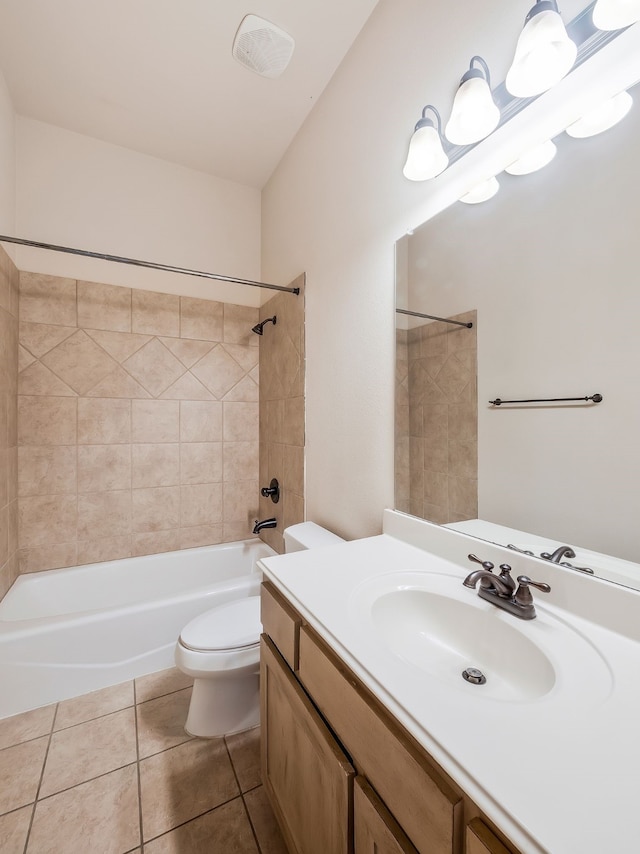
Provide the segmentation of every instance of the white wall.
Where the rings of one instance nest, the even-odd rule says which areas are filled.
[[[307,516],[350,538],[379,532],[382,508],[393,504],[394,241],[433,213],[432,201],[443,183],[411,184],[401,174],[410,135],[424,105],[433,102],[446,115],[460,77],[474,54],[482,54],[491,67],[494,83],[504,79],[530,2],[506,4],[495,0],[473,5],[466,0],[436,3],[423,0],[382,0],[263,192],[263,276],[285,282],[305,268],[307,275]],[[569,0],[562,5],[566,21],[586,4]]]
[[[260,281],[260,191],[30,119],[17,117],[17,179],[16,236],[28,239]],[[17,254],[19,268],[28,271],[222,300],[253,306],[260,304],[262,293],[259,289],[172,274],[21,247]]]
[[[4,234],[13,235],[15,227],[15,118],[12,101],[3,76],[0,70],[0,233]],[[4,244],[5,249],[12,257],[16,257],[11,246]]]

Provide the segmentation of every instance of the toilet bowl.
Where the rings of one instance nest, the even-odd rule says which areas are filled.
[[[260,709],[259,694],[259,639],[261,631],[259,596],[251,596],[223,604],[209,610],[190,621],[181,632],[175,651],[175,663],[181,671],[195,679],[185,729],[189,735],[200,737],[216,737],[246,730],[258,725]],[[304,522],[284,530],[285,553],[343,542],[341,538],[311,522]]]

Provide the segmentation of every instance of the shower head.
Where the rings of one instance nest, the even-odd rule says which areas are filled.
[[[277,317],[275,315],[272,317],[264,320],[253,327],[251,331],[259,335],[263,335],[263,328],[265,324],[270,323],[276,324]]]

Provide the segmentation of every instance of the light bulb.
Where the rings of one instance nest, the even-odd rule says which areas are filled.
[[[569,136],[576,138],[585,138],[596,135],[612,127],[624,118],[632,107],[633,100],[629,92],[623,91],[603,102],[565,129]]]
[[[403,170],[404,177],[413,181],[422,181],[435,177],[445,170],[449,161],[448,157],[443,148],[441,137],[432,120],[424,117],[426,110],[431,109],[437,116],[439,124],[440,118],[434,107],[425,107],[422,117],[417,124],[410,141],[407,157]]]
[[[577,54],[577,46],[569,38],[554,0],[539,0],[536,6],[531,9],[517,43],[514,59],[505,81],[508,92],[516,97],[532,97],[548,90],[566,75],[574,64]]]
[[[506,172],[512,175],[525,175],[537,171],[547,165],[555,156],[557,150],[555,144],[550,140],[547,141],[535,147],[524,153],[521,157],[505,168]]]
[[[596,27],[601,30],[610,31],[624,28],[640,21],[640,0],[598,0],[593,10],[593,22]]]
[[[478,185],[458,200],[466,204],[477,204],[486,201],[495,196],[499,189],[499,183],[495,177],[491,177]]]
[[[477,142],[489,135],[497,126],[500,120],[500,110],[494,102],[489,83],[487,68],[486,79],[480,70],[472,67],[464,75],[455,97],[450,118],[445,129],[445,135],[450,142],[457,145],[465,145]],[[481,59],[475,56],[472,61]],[[485,69],[487,64],[482,60]]]

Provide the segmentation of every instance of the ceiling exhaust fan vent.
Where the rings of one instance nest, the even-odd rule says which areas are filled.
[[[236,35],[233,45],[232,52],[235,59],[251,70],[265,77],[274,78],[280,76],[290,62],[295,46],[295,41],[288,33],[266,20],[254,15],[247,15],[242,21]]]

